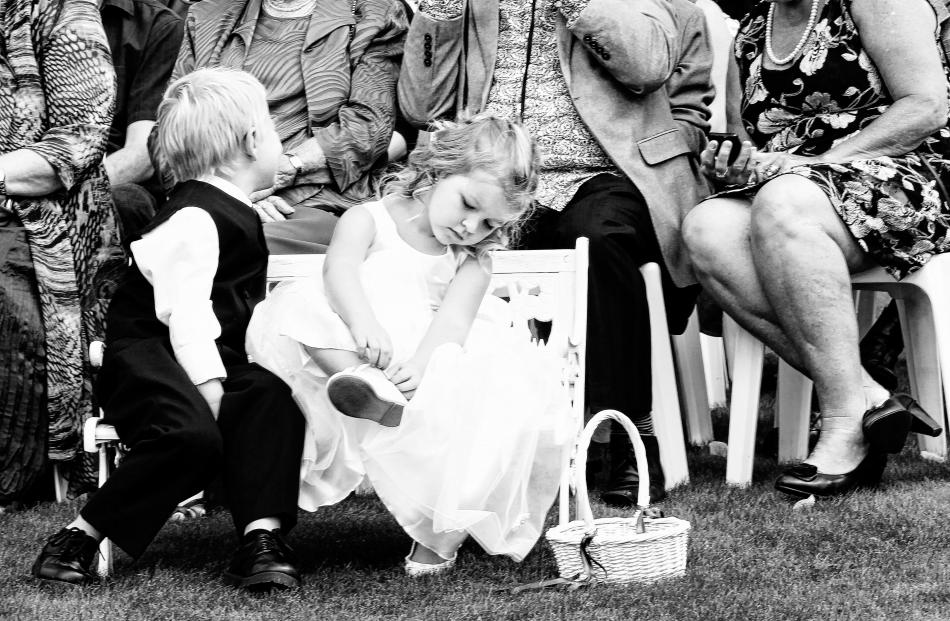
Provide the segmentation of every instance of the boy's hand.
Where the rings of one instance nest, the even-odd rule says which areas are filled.
[[[358,324],[351,327],[351,332],[357,347],[357,353],[372,366],[382,369],[387,368],[392,359],[393,348],[389,335],[377,321]]]
[[[223,395],[223,386],[220,379],[212,379],[196,386],[199,392],[208,404],[216,421],[219,414],[220,406]]]
[[[422,379],[423,372],[417,364],[411,360],[408,360],[403,362],[394,364],[390,369],[384,371],[390,380],[403,394],[408,399],[412,398]]]

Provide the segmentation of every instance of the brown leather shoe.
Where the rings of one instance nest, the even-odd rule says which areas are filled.
[[[83,585],[96,581],[96,576],[89,570],[98,548],[98,541],[80,529],[74,528],[64,528],[48,539],[32,568],[32,575],[39,579],[77,585]]]
[[[300,587],[300,576],[295,566],[296,559],[293,551],[284,539],[279,529],[272,530],[256,529],[246,534],[229,567],[223,575],[224,581],[231,585],[252,590],[290,589]]]

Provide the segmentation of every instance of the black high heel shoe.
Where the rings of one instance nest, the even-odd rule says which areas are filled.
[[[870,409],[864,414],[862,428],[872,452],[899,453],[902,449],[910,432],[918,433],[934,437],[938,436],[942,431],[938,424],[926,413],[914,399],[907,395],[900,394],[890,397],[880,405]]]
[[[876,487],[880,482],[886,463],[886,455],[872,451],[868,453],[855,469],[848,473],[833,475],[819,473],[815,465],[803,463],[796,464],[785,471],[775,482],[775,489],[796,498],[806,498],[811,495],[818,497],[829,497],[839,495],[861,487]]]

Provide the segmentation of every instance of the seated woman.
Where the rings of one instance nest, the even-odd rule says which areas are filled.
[[[395,86],[408,20],[401,0],[363,0],[327,2],[312,0],[206,0],[192,6],[187,17],[185,35],[173,75],[174,80],[198,67],[225,66],[247,71],[259,79],[267,89],[269,107],[284,149],[273,189],[251,196],[263,221],[270,253],[324,252],[339,216],[349,207],[373,197],[375,172],[386,163],[395,121]]]
[[[0,8],[0,114],[0,506],[22,497],[39,478],[48,461],[80,463],[82,421],[93,413],[86,352],[89,338],[101,334],[105,305],[96,279],[105,260],[117,249],[118,236],[102,161],[112,117],[115,78],[96,0],[9,0]]]
[[[819,441],[805,462],[784,472],[775,487],[793,496],[832,495],[879,481],[887,453],[901,450],[909,429],[937,435],[940,429],[913,402],[895,400],[861,368],[849,274],[880,264],[899,279],[919,268],[936,254],[950,250],[950,217],[945,186],[950,182],[947,62],[937,38],[935,13],[926,0],[778,0],[758,4],[743,21],[734,47],[739,81],[733,81],[733,96],[741,102],[741,133],[746,139],[734,164],[728,165],[729,147],[711,142],[702,155],[703,170],[726,190],[696,207],[684,222],[684,239],[701,282],[728,313],[786,360],[813,379],[821,407],[822,429]]]

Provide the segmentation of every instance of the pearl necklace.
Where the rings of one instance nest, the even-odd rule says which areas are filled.
[[[782,58],[776,57],[772,47],[772,30],[775,6],[775,1],[770,5],[767,16],[765,42],[765,47],[766,53],[773,63],[777,65],[785,65],[792,61],[799,53],[806,43],[816,23],[820,0],[811,0],[811,5],[809,18],[804,31],[798,43],[789,55]]]
[[[281,18],[297,18],[311,15],[317,0],[299,0],[295,2],[290,1],[270,0],[264,0],[264,9],[270,16]]]

